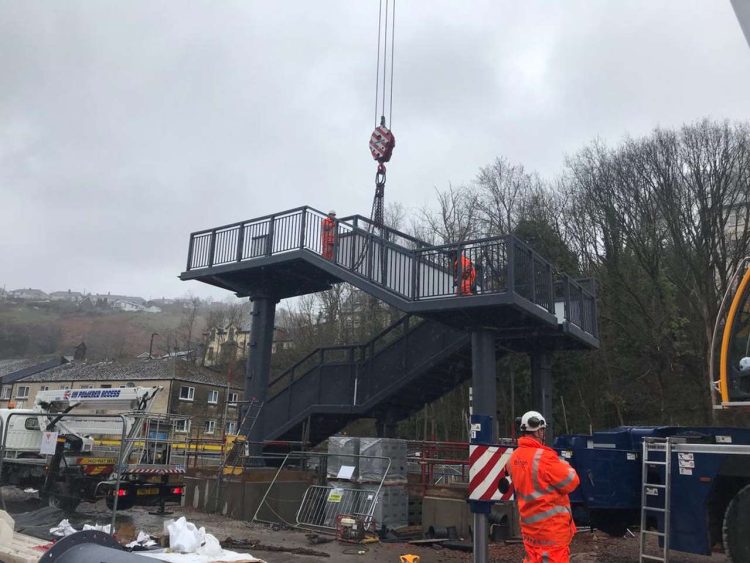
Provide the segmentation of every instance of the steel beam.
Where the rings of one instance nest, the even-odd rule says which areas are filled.
[[[497,429],[496,364],[495,331],[483,327],[471,330],[472,363],[473,414],[488,416],[492,419],[492,429],[491,442],[496,443],[498,439]],[[489,562],[488,541],[488,513],[473,513],[473,543],[474,563],[485,563]]]
[[[251,298],[253,305],[251,325],[250,342],[246,365],[245,376],[244,401],[250,401],[254,398],[262,404],[266,403],[271,363],[271,357],[274,329],[276,299],[268,294],[255,293]],[[256,443],[257,447],[252,448],[254,455],[262,450],[261,443],[265,436],[264,411],[262,407],[249,436],[248,441]],[[245,411],[248,407],[244,406],[242,418],[245,419]],[[246,421],[246,426],[250,426],[250,421]],[[247,430],[241,429],[242,433]]]
[[[550,351],[542,350],[530,353],[531,365],[532,391],[532,409],[540,412],[544,417],[547,423],[547,428],[546,435],[550,442],[554,435],[553,402],[553,385],[551,364],[552,362],[552,355]]]

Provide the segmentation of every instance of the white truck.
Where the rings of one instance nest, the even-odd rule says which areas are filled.
[[[115,389],[107,388],[39,391],[31,409],[0,409],[1,435],[5,438],[2,446],[0,483],[38,489],[41,498],[53,505],[71,511],[82,501],[94,502],[104,497],[111,508],[116,495],[118,508],[126,509],[136,505],[159,505],[163,508],[166,503],[180,503],[182,498],[184,466],[170,464],[171,449],[169,439],[172,430],[171,423],[161,415],[149,414],[149,408],[160,387],[128,387]],[[152,428],[152,423],[161,419],[161,427],[156,433]],[[106,441],[110,446],[96,445]]]

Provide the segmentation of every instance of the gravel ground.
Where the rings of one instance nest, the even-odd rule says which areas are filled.
[[[274,530],[268,526],[229,519],[219,515],[200,513],[188,508],[175,508],[176,515],[166,517],[151,515],[146,508],[135,508],[118,514],[117,529],[121,540],[128,541],[140,530],[156,535],[162,535],[164,520],[184,515],[198,526],[203,526],[221,541],[227,538],[259,542],[265,545],[295,548],[305,548],[327,553],[329,557],[272,552],[259,549],[249,549],[253,555],[270,563],[292,563],[315,562],[347,563],[353,561],[398,563],[400,555],[409,553],[419,555],[422,563],[472,561],[472,553],[405,544],[382,543],[362,546],[333,542],[311,546],[302,530]],[[66,516],[77,529],[84,524],[106,524],[111,522],[111,515],[102,502],[95,504],[81,504],[75,514],[65,515],[61,511],[42,506],[38,498],[4,486],[3,497],[7,510],[17,519],[17,530],[46,539],[50,538],[48,530]],[[638,538],[612,538],[601,533],[582,532],[577,535],[572,545],[571,562],[586,563],[637,563],[639,550]],[[520,545],[490,544],[490,562],[522,562],[524,548]],[[704,557],[672,552],[671,563],[725,563],[729,560],[721,554]],[[655,543],[649,553],[656,553]],[[244,550],[232,548],[235,552]]]

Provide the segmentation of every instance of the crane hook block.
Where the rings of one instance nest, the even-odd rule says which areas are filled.
[[[389,161],[392,155],[393,150],[395,146],[395,138],[392,132],[382,124],[381,126],[376,127],[371,136],[369,144],[370,150],[374,160],[380,163],[384,163]]]

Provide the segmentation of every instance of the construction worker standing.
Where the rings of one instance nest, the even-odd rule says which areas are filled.
[[[456,292],[458,296],[466,295],[470,295],[474,293],[476,278],[476,270],[471,260],[463,254],[460,255],[460,271],[459,264],[457,259],[458,253],[454,254],[453,269],[454,267],[454,285],[457,289]]]
[[[325,218],[321,222],[321,236],[322,256],[328,260],[333,260],[334,256],[334,251],[336,232],[336,214],[335,210],[330,210]]]
[[[528,411],[521,419],[520,428],[522,435],[518,441],[518,446],[511,456],[506,467],[510,473],[519,509],[522,535],[526,554],[525,563],[568,563],[570,553],[569,546],[576,529],[573,520],[568,495],[579,485],[579,478],[575,470],[552,449],[544,445],[545,419],[538,411]]]

